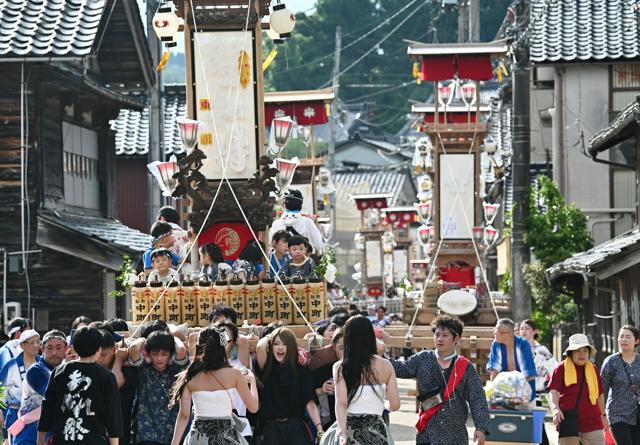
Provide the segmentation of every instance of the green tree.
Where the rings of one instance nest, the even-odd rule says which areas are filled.
[[[567,258],[577,252],[588,249],[592,246],[592,240],[588,231],[586,218],[574,204],[567,204],[559,191],[554,181],[543,175],[538,177],[531,187],[529,197],[529,215],[525,223],[524,241],[532,250],[537,259],[546,267],[550,266]]]
[[[545,271],[548,267],[592,246],[592,240],[588,231],[586,218],[574,204],[567,204],[553,181],[545,176],[539,176],[530,189],[528,204],[529,215],[525,222],[524,241],[532,250],[538,261],[527,265],[524,272],[525,281],[532,291],[532,318],[538,323],[544,342],[550,342],[552,335],[552,329],[554,325],[575,320],[576,316],[576,305],[568,291],[564,288],[552,287],[546,280]]]

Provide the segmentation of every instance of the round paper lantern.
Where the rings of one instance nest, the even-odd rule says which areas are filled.
[[[273,11],[270,16],[270,26],[273,31],[278,34],[280,38],[290,37],[291,33],[295,26],[295,14],[283,4],[278,4],[273,7]]]
[[[160,40],[165,43],[166,46],[175,46],[176,44],[174,38],[178,31],[180,26],[179,19],[174,10],[171,2],[165,2],[160,5],[153,18],[152,23],[153,28]]]

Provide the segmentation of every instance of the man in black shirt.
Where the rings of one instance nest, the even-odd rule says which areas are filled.
[[[129,445],[131,441],[131,435],[132,413],[136,388],[137,368],[130,366],[125,366],[128,358],[128,349],[126,347],[116,347],[116,338],[114,332],[108,328],[108,324],[106,324],[107,328],[99,329],[102,335],[102,339],[99,357],[97,363],[109,370],[114,374],[119,389],[123,424],[122,435],[120,436],[119,445]],[[126,322],[124,326],[126,330]],[[121,340],[120,335],[118,339]]]
[[[84,327],[76,332],[73,341],[73,347],[80,358],[78,361],[68,362],[56,368],[52,375],[43,400],[41,417],[38,426],[38,445],[45,445],[45,435],[48,431],[53,434],[53,445],[117,445],[122,429],[122,418],[117,383],[113,374],[96,363],[99,354],[102,335],[96,328]]]

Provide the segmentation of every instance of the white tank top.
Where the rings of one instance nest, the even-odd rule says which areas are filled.
[[[232,414],[232,404],[231,399],[226,390],[215,390],[213,391],[196,391],[192,392],[192,397],[194,408],[194,413],[196,418],[201,417],[209,418],[226,417],[230,417]]]
[[[382,415],[385,408],[384,403],[386,388],[386,384],[375,384],[373,385],[361,385],[347,409],[347,413],[354,414],[363,414]]]

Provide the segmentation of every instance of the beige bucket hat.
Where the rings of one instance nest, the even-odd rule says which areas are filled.
[[[569,352],[577,350],[583,347],[587,347],[590,348],[591,354],[595,355],[597,351],[595,347],[591,345],[587,336],[583,334],[577,333],[579,334],[573,334],[569,339],[569,343],[567,347],[564,352],[565,355],[568,355]]]

